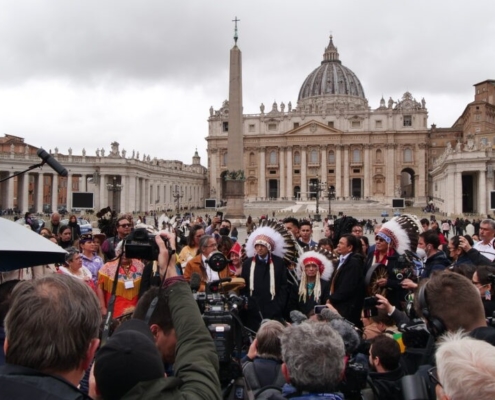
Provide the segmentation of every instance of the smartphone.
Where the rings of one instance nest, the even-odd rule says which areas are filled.
[[[314,308],[315,315],[316,314],[321,314],[321,311],[326,308],[327,308],[326,305],[316,305]]]
[[[217,217],[219,217],[222,221],[223,219],[223,212],[219,211],[217,211],[216,216]]]
[[[363,314],[365,318],[369,318],[378,315],[378,310],[375,306],[379,303],[377,298],[373,296],[374,297],[367,297],[364,299],[363,310]]]

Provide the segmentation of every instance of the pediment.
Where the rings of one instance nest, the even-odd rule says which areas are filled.
[[[308,121],[302,125],[286,132],[285,135],[319,135],[338,134],[343,133],[339,130],[329,126],[316,121]]]

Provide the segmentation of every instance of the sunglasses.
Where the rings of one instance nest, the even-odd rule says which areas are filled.
[[[428,370],[428,374],[430,381],[434,386],[439,385],[442,387],[443,387],[438,378],[437,369],[437,367],[433,367]]]
[[[123,227],[126,228],[131,227],[131,224],[120,224],[119,227]]]
[[[375,236],[375,241],[377,241],[384,242],[385,240],[381,237],[377,236],[376,238]]]

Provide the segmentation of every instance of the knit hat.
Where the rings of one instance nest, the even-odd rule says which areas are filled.
[[[423,232],[422,225],[416,216],[404,214],[403,215],[396,217],[385,223],[377,234],[377,236],[385,240],[398,254],[402,254],[407,250],[414,252],[416,252],[419,239],[419,235]]]
[[[238,242],[235,242],[232,248],[231,248],[229,253],[234,253],[241,257],[242,247]]]
[[[151,331],[145,322],[137,319],[131,319],[122,324],[99,351],[96,356],[94,373],[97,387],[102,396],[106,400],[120,399],[136,385],[140,382],[163,378],[165,373],[163,363],[159,353],[155,345]]]

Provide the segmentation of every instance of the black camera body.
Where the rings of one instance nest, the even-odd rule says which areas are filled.
[[[393,272],[398,280],[401,281],[405,279],[411,279],[415,277],[414,266],[413,260],[406,254],[400,254],[397,260],[396,268],[393,269]]]
[[[124,246],[125,248],[125,254],[127,258],[132,258],[148,260],[158,260],[159,249],[155,239],[155,235],[150,233],[144,228],[134,229],[126,238]],[[167,238],[160,236],[164,241],[167,248],[170,252],[170,244]]]
[[[376,297],[372,296],[373,297],[366,297],[364,300],[363,309],[363,313],[365,318],[369,318],[378,315],[378,310],[376,307],[378,304],[378,300]]]

